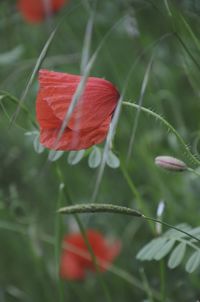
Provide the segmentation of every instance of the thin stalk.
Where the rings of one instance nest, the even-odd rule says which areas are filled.
[[[196,63],[196,65],[200,71],[200,66],[198,62],[194,56],[192,54],[184,42],[180,36],[176,31],[174,34],[175,36],[179,42],[183,47],[188,55],[192,60],[195,65]]]
[[[193,164],[197,166],[200,166],[200,160],[197,159],[191,152],[189,148],[185,142],[184,141],[182,137],[170,123],[165,119],[157,113],[149,109],[138,105],[134,103],[127,102],[123,102],[123,105],[128,106],[134,108],[138,110],[139,109],[145,113],[153,117],[162,122],[162,124],[170,130],[176,137],[181,147],[184,149],[185,153]]]
[[[165,272],[164,261],[162,260],[160,260],[160,291],[162,302],[165,302],[166,295],[165,292]]]
[[[8,98],[14,103],[20,107],[30,120],[34,127],[37,128],[38,128],[38,126],[33,118],[30,114],[29,110],[22,104],[20,104],[20,100],[19,99],[8,92],[3,90],[0,90],[0,95],[1,93],[4,98],[8,97],[6,98]],[[9,119],[11,122],[10,116]]]
[[[64,300],[64,294],[62,285],[59,274],[60,263],[60,259],[61,241],[61,234],[62,222],[60,217],[56,216],[55,219],[55,244],[54,242],[55,250],[55,261],[57,278],[58,282],[59,300],[59,301],[63,302]],[[61,205],[63,197],[63,185],[61,182],[59,189],[59,191],[57,203],[57,208],[58,210]]]
[[[142,269],[144,268],[140,269],[140,273],[143,281],[144,287],[146,291],[148,297],[148,301],[153,302],[154,302],[152,291],[149,284],[148,280],[145,273],[144,269]]]
[[[170,228],[178,231],[184,234],[193,239],[198,240],[196,241],[200,242],[200,239],[185,231],[163,221],[161,221],[157,219],[151,217],[141,216],[146,220],[148,220],[153,221],[157,223],[159,223],[166,226]]]
[[[143,202],[143,200],[139,192],[131,179],[125,166],[125,165],[121,159],[120,160],[120,168],[122,172],[124,177],[126,180],[128,184],[130,189],[135,197],[135,199],[137,206],[140,210],[144,212],[145,216],[148,212],[148,210],[146,206]],[[155,230],[153,226],[152,222],[149,221],[149,225],[153,233],[155,233]]]
[[[97,273],[97,276],[101,285],[103,291],[108,302],[112,302],[112,300],[108,290],[106,284],[100,274],[99,268],[97,264],[96,257],[89,242],[86,232],[82,223],[78,215],[77,216],[77,212],[74,212],[74,217],[79,227],[80,231],[82,235],[86,245],[91,257],[91,259]],[[70,204],[69,208],[73,207],[73,203],[68,189],[66,185],[64,185],[63,190],[63,191],[66,201]],[[61,183],[64,184],[64,178],[61,170],[59,166],[57,164],[57,173],[59,177]]]
[[[189,167],[187,167],[187,171],[188,171],[198,176],[200,176],[200,172],[197,171]]]

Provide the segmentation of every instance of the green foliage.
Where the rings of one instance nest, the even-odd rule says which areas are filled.
[[[173,269],[180,265],[184,258],[186,252],[186,248],[190,249],[190,253],[193,253],[188,259],[185,266],[185,270],[189,273],[191,273],[198,269],[200,264],[199,253],[200,253],[200,249],[194,240],[195,239],[191,239],[185,238],[187,236],[175,230],[168,230],[160,236],[158,238],[154,239],[144,246],[138,253],[136,257],[138,260],[143,261],[147,260],[149,261],[154,260],[159,261],[166,256],[170,254],[167,265],[171,269]],[[200,238],[200,228],[193,228],[187,224],[183,224],[177,225],[178,228],[188,232],[192,235],[194,235],[198,238]]]
[[[85,153],[85,150],[82,150],[78,151],[70,151],[68,157],[68,163],[71,165],[75,165],[79,163],[83,157]]]
[[[90,168],[96,168],[100,165],[102,156],[101,153],[101,152],[100,148],[99,148],[95,146],[90,154],[88,160],[88,164]]]
[[[95,272],[87,275],[84,281],[61,280],[58,276],[59,256],[61,241],[65,234],[78,229],[73,217],[58,216],[57,207],[66,207],[71,203],[78,204],[90,202],[97,184],[97,174],[101,176],[95,201],[137,209],[149,217],[155,217],[158,201],[164,199],[166,206],[162,219],[200,239],[199,212],[199,159],[200,59],[200,0],[150,0],[105,0],[69,1],[64,8],[50,19],[35,25],[26,23],[16,7],[17,0],[0,1],[0,87],[0,166],[0,302],[15,302],[96,301],[162,301],[197,301],[199,297],[199,274],[200,260],[199,243],[186,235],[172,229],[156,236],[154,222],[143,223],[138,218],[104,213],[84,215],[80,217],[83,229],[94,228],[102,232],[108,239],[117,238],[121,240],[122,246],[121,253],[112,266],[98,278]],[[107,79],[117,87],[121,95],[122,106],[117,115],[105,149],[104,144],[86,150],[67,152],[47,150],[40,144],[38,124],[35,118],[35,102],[38,89],[37,77],[39,68],[84,75],[85,80],[90,75]],[[183,173],[173,174],[157,168],[154,164],[154,158],[159,155],[170,155],[184,160],[189,166],[194,165],[196,176],[191,170]],[[134,140],[131,156],[127,157],[131,136]],[[82,83],[79,92],[84,88]],[[180,225],[180,221],[188,222]]]

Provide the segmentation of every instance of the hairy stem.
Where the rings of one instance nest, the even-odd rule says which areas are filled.
[[[198,167],[200,164],[200,160],[197,159],[191,152],[189,148],[181,136],[171,124],[165,119],[157,113],[149,109],[142,106],[140,106],[134,103],[127,102],[123,102],[123,105],[128,106],[134,108],[138,110],[138,109],[147,114],[154,117],[155,118],[163,123],[165,127],[175,135],[180,145],[183,149],[185,153],[185,154],[191,162],[196,167]]]

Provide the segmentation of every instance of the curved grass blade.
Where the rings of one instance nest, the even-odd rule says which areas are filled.
[[[44,46],[40,55],[36,62],[36,64],[30,77],[28,81],[24,91],[20,99],[19,104],[12,118],[11,117],[10,127],[14,124],[20,111],[20,109],[24,102],[31,86],[35,78],[36,74],[37,73],[45,58],[48,50],[58,29],[58,26],[57,26],[50,35],[47,41]]]
[[[12,118],[11,117],[10,127],[14,124],[20,111],[20,108],[21,106],[25,101],[27,95],[33,82],[38,71],[43,62],[46,57],[47,53],[56,34],[61,25],[66,18],[66,16],[72,13],[80,4],[77,4],[77,5],[67,12],[60,22],[51,33],[42,50],[37,60],[34,68],[32,74],[31,74],[23,93],[22,94],[19,104]]]
[[[133,126],[133,128],[131,136],[129,143],[127,156],[127,160],[128,162],[130,158],[133,150],[133,146],[137,129],[139,120],[140,113],[141,111],[141,107],[143,103],[145,93],[146,89],[149,79],[149,75],[151,70],[154,54],[151,57],[146,70],[142,84],[142,85],[138,102],[138,105],[139,107],[136,113],[135,120]]]

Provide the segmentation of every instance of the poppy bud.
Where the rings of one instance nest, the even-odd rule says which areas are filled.
[[[176,158],[169,156],[159,156],[155,158],[155,164],[158,166],[171,171],[179,171],[177,172],[185,171],[187,169],[187,165],[182,161]]]

